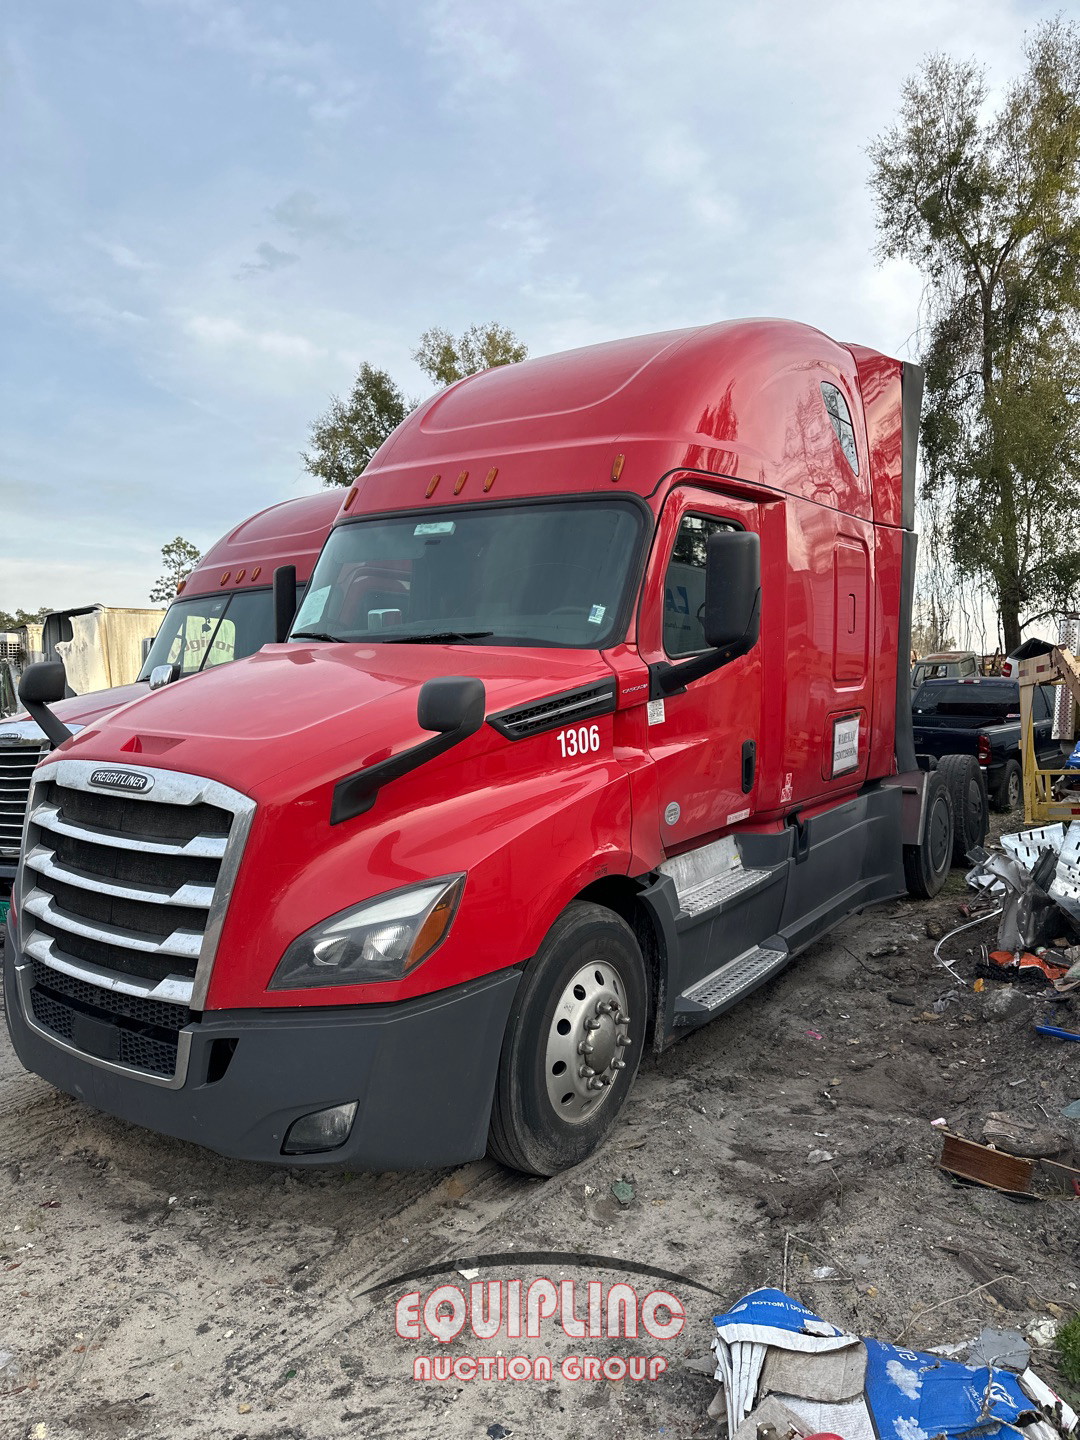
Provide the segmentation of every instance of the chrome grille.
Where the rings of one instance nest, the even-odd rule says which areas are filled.
[[[212,780],[133,765],[130,772],[151,782],[140,796],[95,785],[92,777],[111,773],[90,762],[58,759],[40,768],[32,790],[25,852],[17,884],[24,989],[33,1019],[46,1034],[98,1063],[177,1080],[179,1034],[204,1003],[217,940],[255,807],[248,798]]]
[[[50,747],[42,739],[39,732],[37,737],[24,739],[15,744],[9,742],[0,744],[0,857],[14,859],[18,854],[22,839],[23,826],[33,770],[41,756]]]

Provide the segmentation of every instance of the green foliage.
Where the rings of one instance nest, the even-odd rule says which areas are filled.
[[[472,325],[457,338],[441,328],[433,328],[423,334],[412,357],[435,383],[445,386],[479,371],[522,361],[528,356],[527,346],[508,328],[492,322],[484,326]]]
[[[0,611],[0,631],[15,631],[27,624],[40,623],[53,607],[49,606],[43,606],[32,612],[20,608],[13,612]]]
[[[1040,25],[1026,43],[1027,70],[1003,92],[997,115],[987,115],[984,73],[973,63],[934,55],[903,88],[899,123],[870,146],[871,183],[876,195],[880,258],[904,258],[915,264],[925,278],[928,322],[924,352],[926,394],[921,442],[925,471],[924,496],[936,510],[949,554],[960,577],[986,583],[996,596],[1007,651],[1020,642],[1022,614],[1068,607],[1080,592],[1080,559],[1074,542],[1080,492],[1080,28],[1058,18]]]
[[[151,603],[171,601],[175,597],[180,582],[190,574],[201,558],[199,550],[180,536],[176,536],[174,540],[161,548],[162,560],[165,566],[165,572],[156,582],[149,596]]]
[[[334,396],[328,410],[313,423],[310,433],[310,451],[301,454],[305,467],[325,485],[347,486],[365,468],[376,451],[414,407],[415,402],[408,401],[388,373],[364,362],[360,368],[347,401]]]
[[[1060,1373],[1071,1385],[1080,1386],[1080,1314],[1076,1314],[1059,1328],[1055,1341],[1058,1353]]]
[[[334,396],[327,411],[315,421],[310,430],[310,450],[301,454],[306,469],[327,485],[349,485],[368,464],[376,451],[419,402],[407,398],[388,373],[364,362],[360,368],[347,401]],[[456,339],[444,330],[432,329],[423,335],[413,357],[436,384],[445,385],[477,371],[524,360],[528,350],[508,328],[492,323],[485,326],[472,326]]]

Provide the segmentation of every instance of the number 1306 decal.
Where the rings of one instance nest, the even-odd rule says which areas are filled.
[[[562,757],[567,758],[599,751],[600,747],[599,725],[593,724],[559,731],[557,737]]]

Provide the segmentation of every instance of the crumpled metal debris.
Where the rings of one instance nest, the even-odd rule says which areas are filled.
[[[1073,821],[1067,829],[1061,822],[1001,837],[1004,855],[991,854],[983,850],[973,851],[974,867],[967,876],[969,886],[1000,898],[1003,907],[997,935],[997,949],[1009,951],[1030,951],[1049,944],[1064,932],[1080,930],[1080,821]]]

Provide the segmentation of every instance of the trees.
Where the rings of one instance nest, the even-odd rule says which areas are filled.
[[[21,608],[13,612],[0,611],[0,630],[5,632],[16,631],[28,624],[40,623],[51,610],[52,606],[43,606],[34,611],[27,611]]]
[[[388,373],[365,363],[361,366],[347,401],[333,396],[329,409],[312,424],[310,435],[310,452],[301,452],[305,467],[326,485],[349,485],[357,474],[364,469],[377,449],[415,406],[416,401],[408,401]]]
[[[437,384],[445,386],[479,371],[522,361],[527,357],[528,349],[508,328],[493,322],[483,326],[472,325],[456,339],[447,331],[436,327],[424,333],[412,357]]]
[[[360,368],[347,401],[332,396],[330,407],[310,426],[310,450],[300,453],[306,469],[327,485],[348,485],[367,466],[375,452],[419,402],[407,398],[389,374],[365,362]],[[457,339],[438,327],[425,332],[412,356],[436,384],[445,385],[477,371],[524,360],[528,348],[508,329],[493,322],[484,326],[471,326]]]
[[[177,592],[180,582],[188,576],[201,559],[201,554],[195,546],[178,535],[174,540],[161,548],[162,560],[165,566],[165,572],[156,582],[149,596],[151,603],[172,601]]]
[[[1080,590],[1080,559],[1074,543],[1080,487],[1080,28],[1059,18],[1040,25],[1024,46],[1028,69],[1004,91],[996,115],[986,114],[987,85],[978,65],[933,55],[904,86],[899,122],[870,146],[871,185],[876,195],[880,258],[904,257],[919,267],[926,285],[926,397],[922,434],[925,496],[940,516],[948,551],[961,578],[983,582],[996,599],[1006,651],[1020,643],[1023,616],[1068,605]]]

